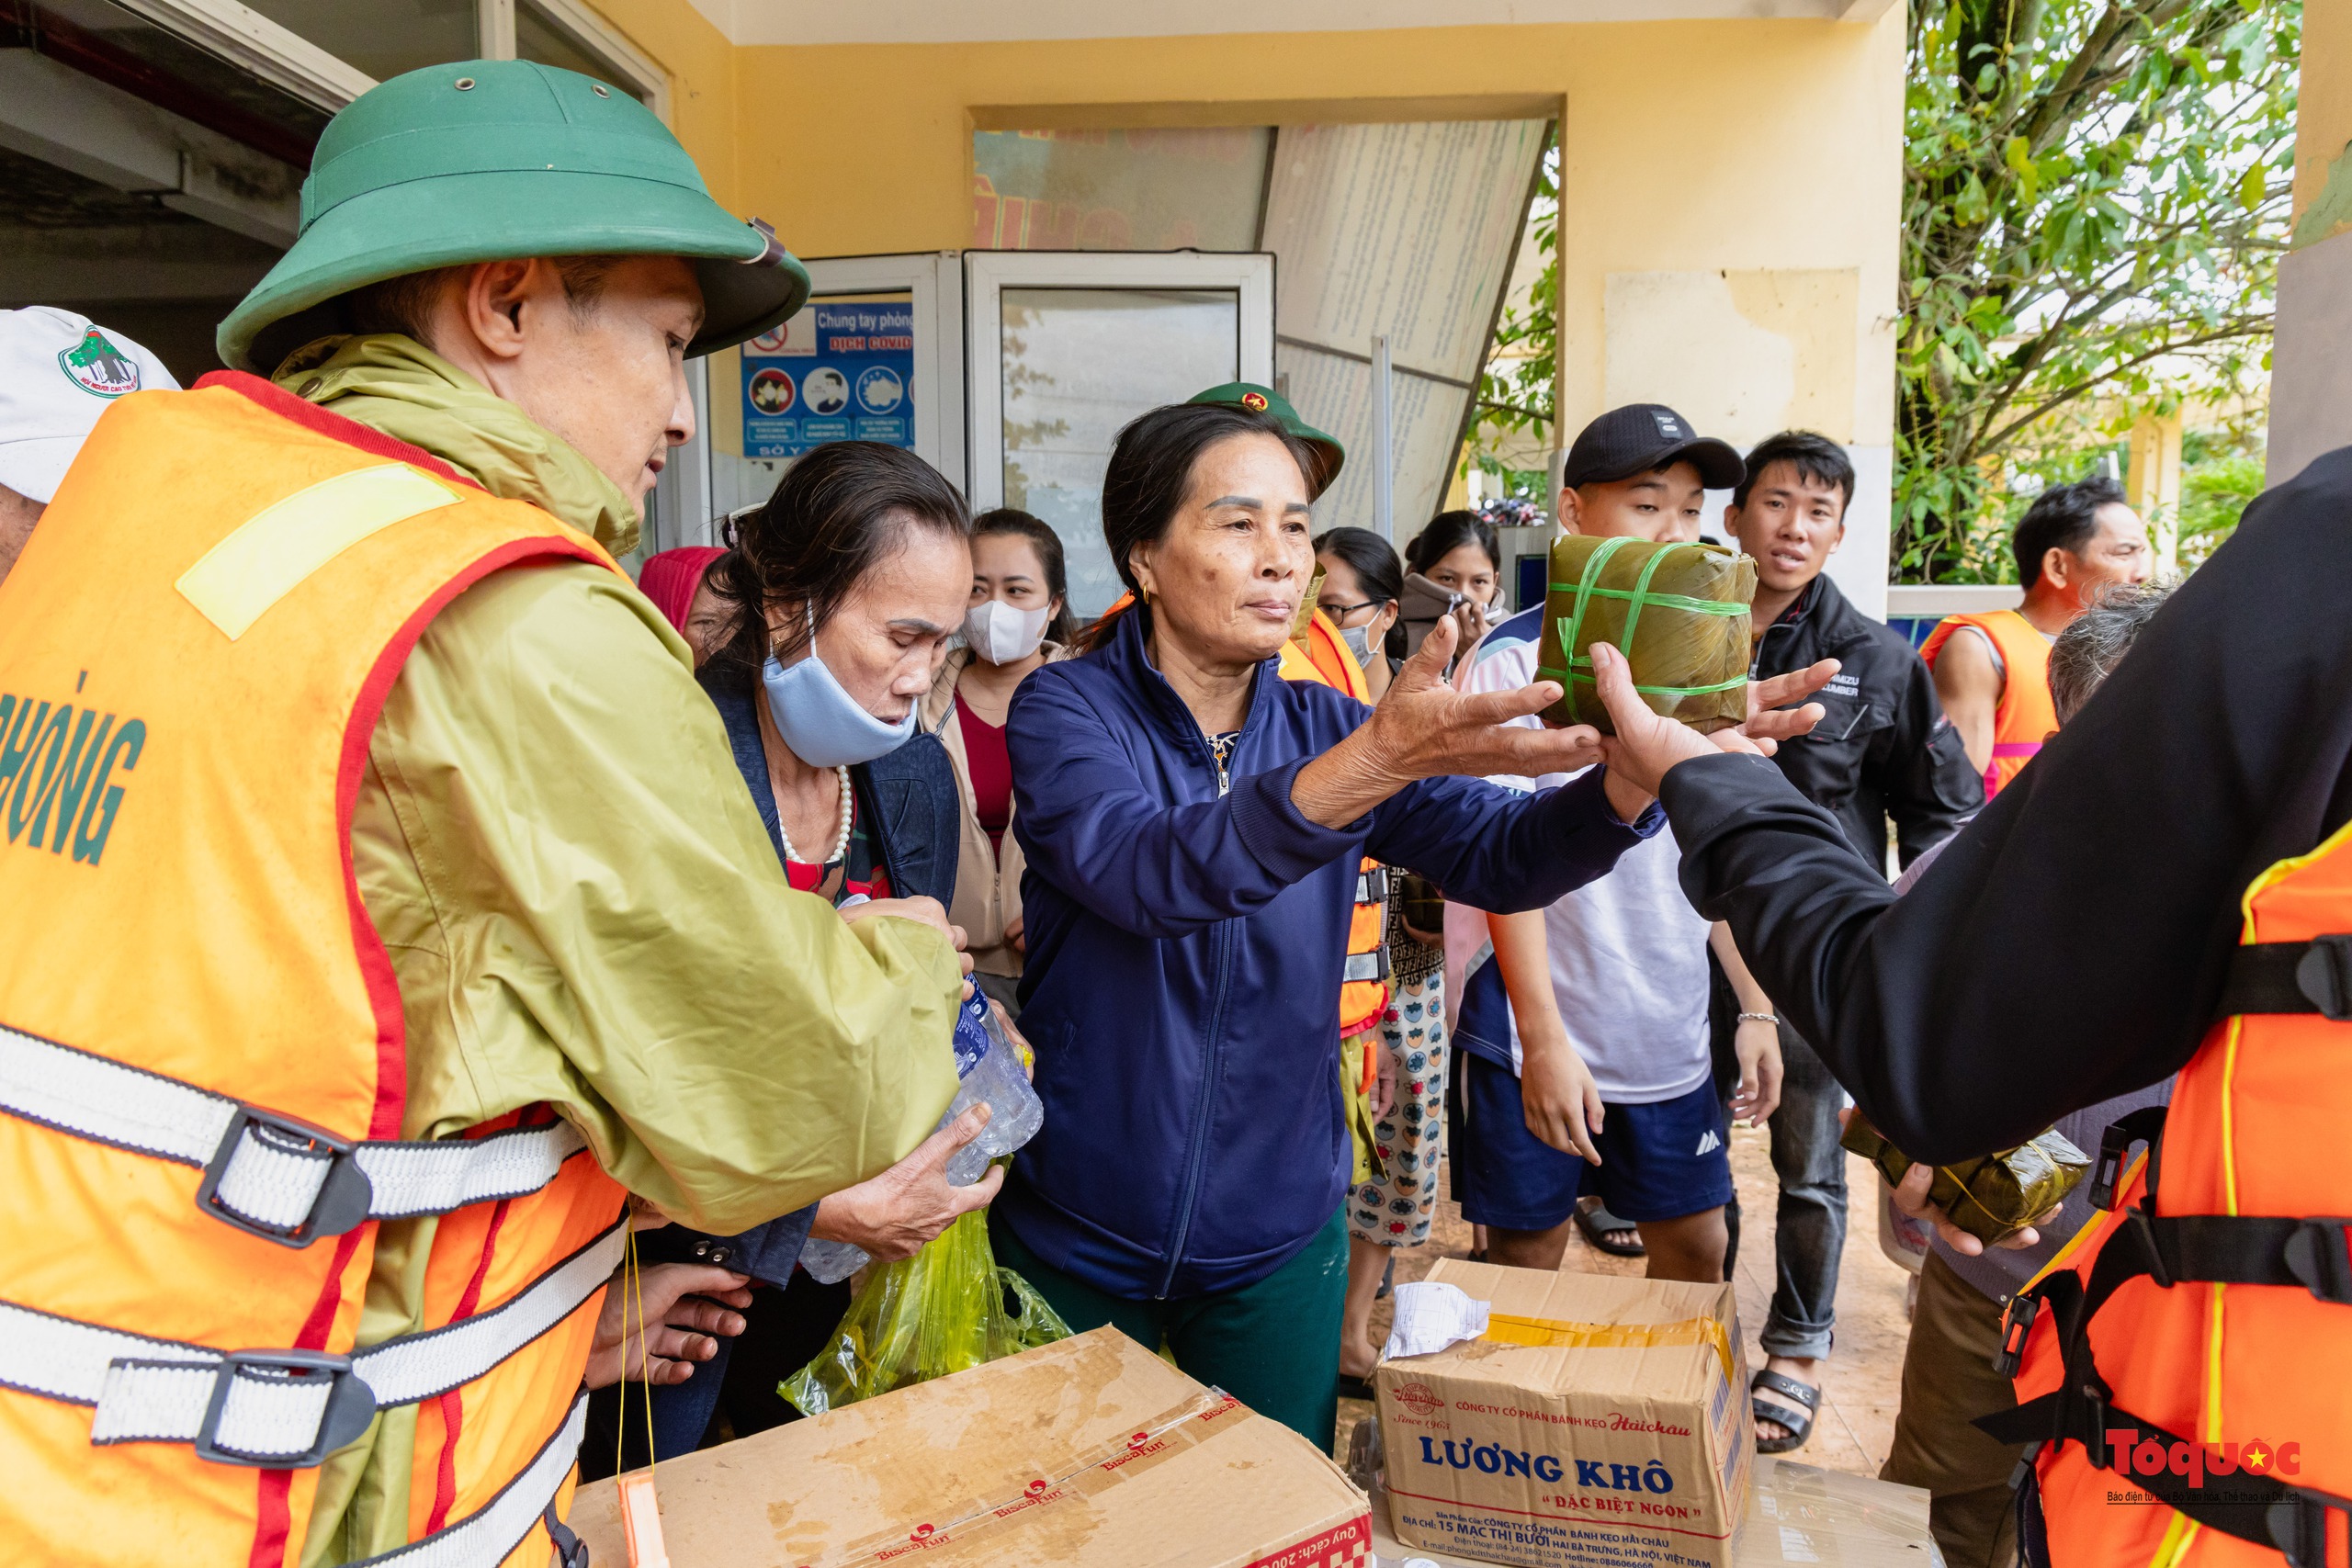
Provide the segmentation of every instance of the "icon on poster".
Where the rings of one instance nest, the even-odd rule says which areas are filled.
[[[808,412],[820,416],[840,413],[849,401],[849,388],[846,378],[839,369],[827,364],[810,371],[806,375],[803,391]]]
[[[904,384],[898,373],[887,366],[875,366],[859,376],[856,385],[857,399],[862,408],[869,413],[878,415],[895,413],[904,400]]]
[[[795,388],[789,374],[780,369],[767,367],[755,372],[749,380],[748,394],[752,406],[759,413],[773,416],[789,412],[797,400]]]
[[[899,300],[821,300],[810,302],[786,322],[742,345],[741,395],[744,457],[764,458],[795,457],[828,441],[858,439],[912,448],[917,395],[913,383],[914,333],[911,304]]]

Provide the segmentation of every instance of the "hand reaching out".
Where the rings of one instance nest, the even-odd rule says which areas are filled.
[[[1539,713],[1562,695],[1557,682],[1539,682],[1516,691],[1464,695],[1446,680],[1445,668],[1459,644],[1460,629],[1453,616],[1440,617],[1418,651],[1405,663],[1363,726],[1299,771],[1293,786],[1293,802],[1307,818],[1328,827],[1344,827],[1419,779],[1442,775],[1541,774],[1575,772],[1600,759],[1598,731],[1587,725],[1554,729],[1520,726],[1508,721]]]
[[[1770,757],[1780,741],[1808,734],[1826,712],[1817,703],[1791,709],[1784,706],[1821,689],[1841,668],[1837,660],[1822,660],[1804,670],[1747,684],[1749,718],[1739,726],[1703,735],[1675,720],[1657,715],[1636,693],[1625,656],[1607,643],[1595,643],[1589,648],[1599,692],[1618,733],[1598,742],[1613,781],[1654,798],[1666,772],[1683,761],[1724,751],[1744,751]]]

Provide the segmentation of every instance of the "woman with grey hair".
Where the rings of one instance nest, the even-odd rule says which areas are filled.
[[[2048,682],[2060,726],[2071,723],[2085,703],[2124,657],[2144,627],[2174,591],[2174,583],[2114,585],[2104,592],[2056,637],[2050,654]]]

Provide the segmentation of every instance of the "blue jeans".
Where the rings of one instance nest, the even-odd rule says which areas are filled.
[[[1805,1359],[1826,1357],[1831,1348],[1835,1320],[1835,1301],[1848,1217],[1845,1153],[1839,1143],[1842,1089],[1815,1052],[1783,1021],[1779,1028],[1785,1071],[1780,1105],[1769,1120],[1771,1161],[1779,1184],[1775,1238],[1776,1287],[1758,1341],[1767,1355]]]

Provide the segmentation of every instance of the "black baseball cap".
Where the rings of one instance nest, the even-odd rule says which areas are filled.
[[[1680,415],[1662,404],[1623,405],[1594,419],[1578,434],[1565,460],[1561,481],[1566,488],[1621,480],[1686,459],[1693,464],[1707,490],[1735,489],[1746,478],[1746,463],[1736,449],[1722,440],[1699,436]]]

